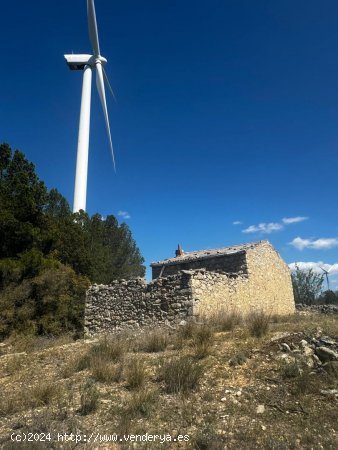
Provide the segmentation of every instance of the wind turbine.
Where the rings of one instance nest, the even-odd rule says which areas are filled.
[[[328,275],[333,266],[332,266],[327,270],[320,266],[319,265],[320,269],[324,272],[326,279],[327,283],[327,287],[329,291],[330,289],[329,283],[329,279]]]
[[[105,79],[111,91],[111,88],[103,66],[107,63],[107,59],[100,55],[100,51],[95,9],[94,0],[87,0],[87,8],[89,35],[93,50],[93,55],[87,54],[66,54],[64,56],[68,65],[71,70],[83,70],[83,80],[80,115],[77,152],[76,170],[74,195],[73,212],[86,209],[87,174],[88,172],[88,157],[90,122],[91,92],[92,70],[96,68],[96,84],[104,115],[108,138],[115,171],[115,161],[112,143],[105,92],[104,79]]]

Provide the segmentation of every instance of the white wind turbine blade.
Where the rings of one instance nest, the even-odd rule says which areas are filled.
[[[110,129],[108,113],[107,108],[105,91],[103,75],[102,66],[100,62],[96,62],[96,83],[101,102],[102,107],[104,115],[106,126],[109,142],[112,156],[113,160],[114,170],[116,172],[115,160],[112,142]]]
[[[111,93],[116,103],[117,103],[117,101],[115,95],[111,86],[106,72],[104,68],[104,66],[102,66],[103,73],[105,81],[106,82]]]
[[[98,56],[100,55],[100,51],[98,33],[97,26],[95,9],[94,0],[87,0],[87,6],[88,22],[89,34],[94,53],[94,56]]]

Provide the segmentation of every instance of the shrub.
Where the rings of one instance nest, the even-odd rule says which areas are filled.
[[[296,362],[292,362],[294,363],[290,363],[283,366],[281,372],[283,378],[286,379],[296,378],[296,377],[300,376],[301,372],[301,370],[299,366]]]
[[[151,353],[152,352],[157,352],[164,351],[167,345],[168,341],[168,337],[167,333],[163,330],[159,329],[154,329],[149,333],[145,333],[142,337],[140,342],[138,345],[139,350]]]
[[[327,374],[333,378],[334,380],[334,378],[338,379],[338,361],[330,361],[326,363],[323,368]]]
[[[127,384],[128,389],[138,389],[143,386],[145,379],[146,372],[145,369],[144,362],[141,358],[136,358],[131,361],[127,367],[125,372],[125,376]]]
[[[230,310],[220,309],[211,317],[210,321],[213,326],[219,331],[230,331],[234,329],[236,325],[240,324],[242,319],[240,313],[234,310]]]
[[[112,362],[118,362],[122,360],[127,350],[127,346],[126,341],[119,337],[112,339],[105,336],[100,339],[99,343],[92,346],[87,353],[77,359],[74,364],[76,371],[81,371],[87,369],[91,369],[100,377],[99,371],[110,370],[107,366]]]
[[[78,372],[82,371],[91,367],[91,362],[92,360],[90,354],[87,353],[77,358],[74,363],[75,367],[75,371],[79,371]]]
[[[0,417],[7,417],[12,414],[18,411],[19,407],[17,399],[13,397],[5,396],[1,396],[0,401]]]
[[[192,321],[188,321],[184,326],[180,327],[179,332],[179,336],[184,340],[190,339],[192,338],[195,331],[199,326],[196,322]]]
[[[292,281],[295,300],[296,303],[304,303],[310,305],[314,303],[321,291],[324,280],[324,275],[315,273],[312,269],[306,270],[300,269],[296,264],[295,269],[292,273]]]
[[[158,393],[156,391],[143,389],[133,393],[128,403],[127,408],[128,412],[133,416],[138,415],[144,416],[148,416],[156,401],[158,397]]]
[[[233,367],[239,365],[243,365],[247,360],[247,358],[245,354],[241,352],[237,353],[229,360],[229,365]]]
[[[89,381],[81,387],[80,392],[80,407],[79,411],[81,415],[87,415],[97,410],[98,406],[99,397],[99,393],[92,381]]]
[[[26,358],[22,355],[14,355],[9,359],[7,360],[6,369],[7,374],[11,376],[19,372],[23,365],[26,361]]]
[[[99,343],[94,345],[89,352],[89,356],[95,360],[100,359],[106,362],[111,361],[116,362],[121,360],[126,352],[127,348],[126,341],[120,337],[112,338],[105,336],[100,339]]]
[[[223,440],[217,432],[212,424],[205,424],[201,430],[200,429],[194,439],[195,446],[193,447],[197,450],[224,450],[224,444]]]
[[[263,336],[268,332],[269,326],[269,316],[265,314],[265,313],[261,311],[262,312],[255,312],[250,315],[247,319],[247,324],[250,335],[258,338]]]
[[[166,393],[181,393],[186,394],[198,387],[199,381],[203,373],[203,369],[201,365],[188,357],[172,358],[163,364],[159,371],[159,379],[163,380]]]
[[[195,357],[201,359],[209,355],[213,342],[214,335],[212,329],[207,324],[203,324],[198,327],[194,330],[193,337],[193,346],[195,350]]]
[[[116,364],[107,363],[101,360],[98,360],[95,366],[92,367],[92,375],[95,380],[106,383],[117,382],[121,381],[122,373],[122,365]]]
[[[53,400],[53,399],[57,397],[60,391],[59,386],[54,383],[49,382],[45,383],[41,383],[32,388],[27,394],[27,402],[34,406],[38,406],[49,405]]]
[[[75,273],[71,268],[55,262],[56,266],[51,268],[43,268],[41,272],[33,277],[24,279],[18,283],[13,282],[3,288],[0,293],[0,337],[4,338],[15,332],[34,335],[52,335],[56,336],[66,332],[69,332],[78,337],[82,333],[83,327],[85,292],[89,284],[88,279]]]

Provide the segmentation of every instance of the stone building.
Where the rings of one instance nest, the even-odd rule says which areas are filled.
[[[263,311],[269,314],[292,314],[295,310],[290,271],[288,267],[273,247],[267,240],[219,249],[185,253],[179,246],[175,258],[152,263],[153,279],[149,284],[142,278],[114,281],[110,286],[94,285],[87,290],[85,314],[85,334],[90,335],[129,328],[163,325],[174,325],[180,322],[194,317],[209,316],[220,310],[235,310],[244,315],[254,311]]]
[[[220,308],[236,309],[243,314],[259,309],[269,314],[289,314],[294,312],[295,308],[291,278],[289,268],[271,244],[267,240],[218,249],[198,251],[185,253],[180,246],[176,252],[176,257],[151,264],[153,279],[170,276],[185,271],[193,272],[191,282],[192,295],[194,300],[194,314],[209,314]]]

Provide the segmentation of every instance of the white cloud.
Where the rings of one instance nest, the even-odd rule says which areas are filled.
[[[297,217],[283,218],[282,221],[283,223],[288,225],[289,224],[298,223],[303,221],[308,220],[308,217],[298,216]]]
[[[269,234],[275,231],[277,231],[283,229],[283,225],[279,223],[261,223],[257,225],[252,225],[241,231],[244,233],[253,233],[258,232],[264,234]]]
[[[235,221],[234,220],[233,225],[239,225],[243,223],[240,221]]]
[[[289,266],[290,270],[294,271],[296,267],[296,265],[302,270],[306,270],[313,269],[314,272],[322,274],[323,272],[321,268],[326,269],[324,270],[329,271],[330,275],[338,275],[338,263],[332,264],[325,263],[321,261],[317,261],[319,262],[296,262],[289,264]]]
[[[281,222],[273,223],[275,222],[265,223],[261,223],[257,225],[252,225],[241,231],[244,233],[255,233],[270,234],[270,233],[284,229],[284,226],[292,224],[301,222],[305,220],[308,220],[308,217],[300,216],[296,216],[298,217],[292,217],[286,218],[286,217],[281,220]],[[236,224],[241,222],[232,222]]]
[[[119,212],[118,210],[118,216],[122,217],[124,219],[129,219],[131,218],[130,214],[126,211],[124,211],[120,210]]]
[[[297,237],[290,242],[290,245],[292,245],[299,250],[303,250],[304,248],[313,249],[317,250],[328,249],[338,246],[338,238],[320,238],[315,240],[313,239],[302,239],[301,237]]]

